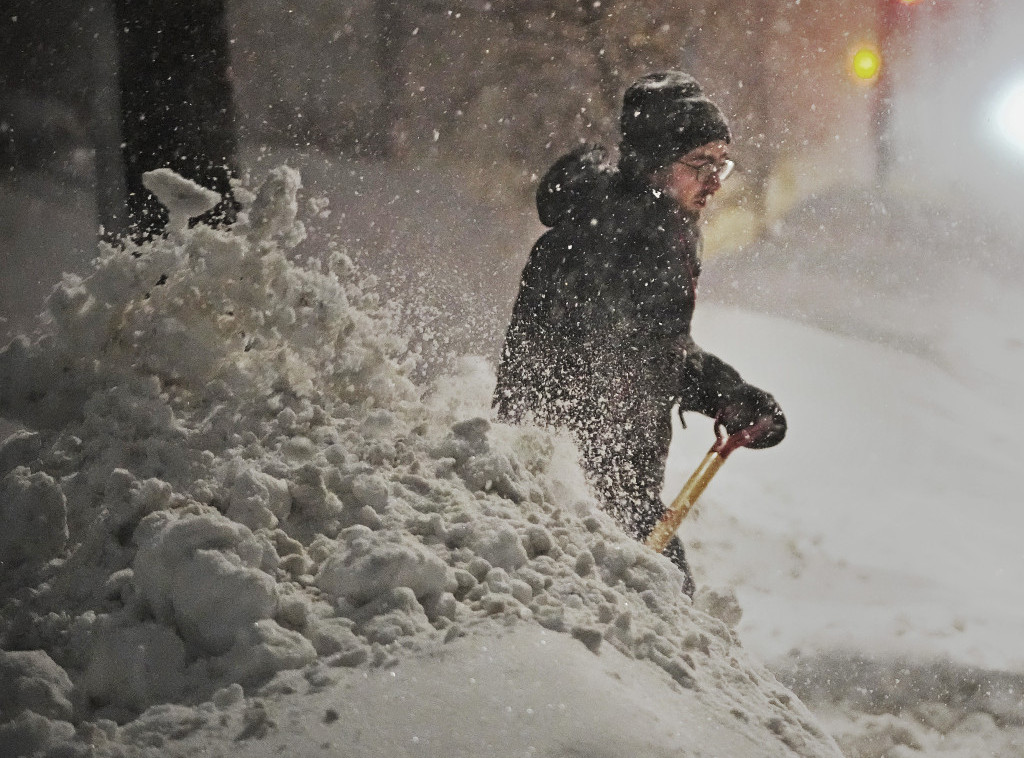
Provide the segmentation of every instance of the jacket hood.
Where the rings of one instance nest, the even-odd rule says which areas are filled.
[[[536,202],[541,222],[550,227],[562,222],[580,219],[593,213],[612,196],[619,171],[609,162],[607,150],[600,145],[584,144],[558,159],[545,174],[537,188]]]

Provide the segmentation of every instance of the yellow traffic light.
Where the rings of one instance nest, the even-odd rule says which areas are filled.
[[[869,83],[877,78],[881,70],[882,62],[880,53],[874,46],[863,44],[854,49],[850,58],[850,69],[853,76],[862,82]]]

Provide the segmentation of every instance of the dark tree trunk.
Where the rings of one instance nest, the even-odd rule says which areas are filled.
[[[395,0],[374,0],[373,9],[377,33],[376,40],[376,61],[380,79],[381,100],[374,113],[368,150],[370,154],[383,158],[392,157],[395,151],[395,143],[393,132],[398,116],[400,99],[402,92],[403,73],[401,67],[403,24],[402,3]]]
[[[127,227],[132,238],[145,239],[161,232],[167,220],[166,211],[142,185],[142,173],[163,166],[221,194],[225,199],[208,214],[211,220],[232,221],[237,207],[231,192],[230,179],[234,171],[236,139],[231,88],[229,80],[229,55],[224,0],[192,0],[186,3],[174,3],[163,0],[113,0],[119,58],[122,151],[127,192]]]
[[[91,139],[95,152],[95,175],[97,214],[102,238],[111,241],[122,237],[127,233],[125,173],[121,144],[120,95],[116,25],[111,2],[97,2],[85,15],[86,23],[92,32],[91,69],[93,84],[89,118]]]

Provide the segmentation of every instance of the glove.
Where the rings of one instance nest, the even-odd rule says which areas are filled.
[[[716,420],[723,425],[728,433],[732,435],[754,426],[763,419],[770,419],[770,425],[745,446],[754,449],[761,449],[771,447],[782,441],[786,434],[787,426],[784,414],[772,395],[752,385],[742,384],[724,396]]]

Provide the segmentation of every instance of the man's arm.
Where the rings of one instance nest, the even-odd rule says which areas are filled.
[[[725,426],[727,433],[732,434],[753,427],[764,419],[771,419],[766,431],[751,442],[747,447],[764,448],[776,445],[785,437],[787,425],[783,412],[772,395],[744,381],[736,370],[716,356],[699,348],[691,339],[683,350],[681,369],[677,376],[680,412],[693,411],[714,418]]]

